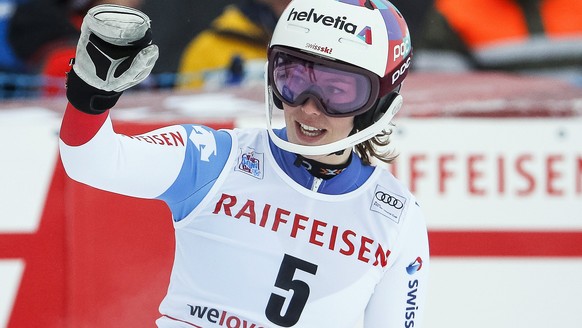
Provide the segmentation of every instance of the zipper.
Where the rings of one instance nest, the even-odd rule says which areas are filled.
[[[323,181],[323,179],[316,177],[315,176],[311,187],[311,191],[313,191],[317,192],[320,186]]]

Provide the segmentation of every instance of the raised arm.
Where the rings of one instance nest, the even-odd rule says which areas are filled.
[[[136,136],[128,136],[115,133],[108,111],[114,106],[123,91],[143,81],[151,71],[158,55],[158,49],[152,42],[149,18],[138,10],[126,7],[111,5],[103,5],[92,8],[84,19],[73,67],[67,77],[67,97],[69,101],[63,120],[60,133],[60,153],[67,174],[75,180],[100,189],[136,197],[161,199],[167,202],[174,212],[187,212],[182,206],[195,206],[220,173],[231,151],[231,138],[227,132],[216,131],[204,126],[188,125],[174,125]],[[180,215],[175,213],[175,219],[180,219]]]

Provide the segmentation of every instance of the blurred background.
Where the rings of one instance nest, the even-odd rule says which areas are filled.
[[[218,0],[210,2],[178,0],[159,1],[147,0],[0,0],[0,99],[60,95],[64,92],[63,79],[74,50],[83,16],[90,7],[103,3],[116,3],[140,8],[151,17],[155,42],[160,46],[160,57],[152,75],[141,88],[158,89],[172,88],[183,89],[205,89],[261,82],[266,48],[276,21],[289,0]],[[582,2],[561,0],[496,0],[492,2],[481,0],[419,0],[415,1],[393,0],[406,19],[411,33],[415,56],[413,68],[416,72],[506,72],[524,75],[556,78],[578,86],[582,85],[582,51],[580,14],[582,10]]]
[[[413,68],[403,87],[404,107],[396,117],[392,146],[400,158],[388,168],[416,194],[428,219],[432,264],[429,299],[424,327],[527,328],[579,327],[582,318],[582,90],[582,0],[394,0],[410,27],[414,49]],[[78,37],[81,20],[88,7],[101,3],[116,3],[138,7],[151,17],[155,42],[160,46],[160,58],[151,76],[139,86],[125,92],[112,114],[118,132],[137,135],[168,124],[193,122],[219,128],[264,126],[263,73],[268,38],[287,0],[129,0],[107,1],[77,0],[0,0],[0,327],[153,327],[159,303],[166,291],[173,255],[173,237],[170,214],[161,202],[138,200],[92,189],[66,178],[57,153],[59,124],[66,104],[64,82]]]

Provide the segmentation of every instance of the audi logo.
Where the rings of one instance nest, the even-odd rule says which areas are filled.
[[[380,201],[386,204],[395,208],[396,209],[402,209],[404,205],[404,203],[395,197],[394,197],[387,193],[381,192],[383,191],[379,191],[375,193],[375,198]]]

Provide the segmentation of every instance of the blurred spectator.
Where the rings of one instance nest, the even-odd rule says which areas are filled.
[[[262,80],[267,46],[278,18],[290,0],[245,0],[238,4],[232,4],[225,7],[223,13],[212,22],[210,27],[203,31],[192,40],[187,46],[180,61],[179,71],[181,78],[178,83],[181,88],[195,88],[205,86],[219,86],[240,83],[244,80]]]
[[[220,86],[258,80],[262,84],[267,45],[278,17],[290,0],[226,0],[214,1],[201,7],[188,0],[172,0],[161,5],[154,1],[130,0],[0,0],[0,71],[10,75],[0,74],[0,98],[4,98],[1,89],[18,80],[18,86],[8,86],[35,95],[52,95],[64,93],[64,73],[69,70],[69,59],[74,56],[78,30],[85,12],[92,6],[103,3],[114,3],[156,11],[149,14],[156,26],[166,27],[165,31],[156,33],[155,38],[167,42],[167,47],[160,47],[160,62],[172,62],[154,70],[161,75],[171,75],[172,82],[163,82],[163,86],[172,86],[175,82],[173,72],[179,71],[183,77],[180,82],[181,87]],[[393,0],[409,23],[413,45],[424,21],[423,16],[434,0]],[[204,31],[198,34],[190,30],[196,24],[210,23],[211,18],[198,16],[218,13],[224,3],[229,3]],[[171,15],[161,15],[159,7],[171,5],[167,12],[174,10]],[[196,35],[187,45],[182,39],[191,37]],[[180,40],[180,46],[174,46],[175,40]],[[177,15],[175,10],[188,12]]]
[[[232,4],[226,7],[222,14],[213,21],[210,27],[199,34],[188,44],[181,58],[179,69],[180,79],[178,83],[180,88],[195,88],[204,87],[208,88],[221,87],[227,85],[235,85],[245,82],[262,82],[268,42],[277,20],[291,0],[244,0],[239,4]],[[433,0],[418,0],[414,1],[400,0],[391,1],[399,8],[409,24],[414,45],[414,33],[421,30],[425,15],[432,5]]]
[[[452,71],[475,70],[495,70],[554,76],[582,85],[582,1],[578,0],[435,0],[435,5],[429,16],[428,24],[415,52],[415,70],[441,70]]]
[[[9,43],[8,37],[10,22],[18,5],[24,1],[22,0],[0,0],[0,71],[11,72],[16,71],[20,71],[24,69],[24,65],[21,60],[17,57]]]
[[[414,49],[417,47],[417,41],[424,32],[427,27],[427,16],[434,4],[434,0],[392,0],[391,2],[398,8],[408,24],[409,31],[411,36],[411,41]]]
[[[228,5],[241,0],[220,0],[204,1],[182,0],[154,0],[152,1],[144,1],[140,9],[149,16],[152,21],[152,25],[154,32],[154,41],[159,46],[160,55],[153,70],[151,75],[160,87],[171,87],[175,86],[176,75],[182,53],[189,42],[203,30],[207,28],[210,24],[224,9]]]
[[[142,0],[0,0],[0,15],[3,19],[0,23],[0,43],[2,49],[0,53],[0,71],[21,74],[16,76],[23,80],[23,85],[13,85],[12,88],[23,88],[36,89],[44,95],[64,94],[65,75],[69,68],[69,60],[75,56],[76,42],[79,36],[79,29],[83,18],[86,12],[90,7],[104,3],[113,3],[135,7],[140,7]]]

